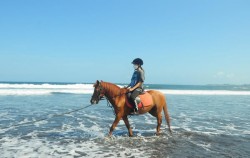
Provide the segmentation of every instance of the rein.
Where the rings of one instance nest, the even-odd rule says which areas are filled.
[[[107,101],[107,106],[111,108],[112,108],[112,110],[115,116],[116,114],[114,108],[110,102],[109,99],[114,99],[115,98],[123,95],[129,93],[127,90],[125,93],[121,93],[121,89],[120,92],[120,94],[112,96],[113,97],[108,97],[104,94],[106,93],[104,88],[100,83],[99,88],[98,95],[99,95],[101,99],[99,100],[103,100],[105,98],[103,98],[104,96]]]
[[[112,99],[123,95],[126,94],[130,93],[128,92],[124,92],[126,93],[121,93],[110,98],[112,98]]]
[[[116,116],[115,110],[114,109],[107,97],[106,98],[107,102],[107,106],[111,108],[113,112],[114,115]]]
[[[130,92],[124,92],[126,93],[121,93],[117,95],[110,97],[108,97],[104,95],[107,101],[107,106],[111,108],[113,112],[113,113],[116,117],[116,114],[114,108],[111,103],[110,104],[109,98],[112,99],[114,99],[115,98],[123,95],[128,93]]]
[[[37,122],[41,122],[42,121],[51,119],[51,118],[64,116],[64,115],[73,113],[87,108],[93,105],[90,104],[88,105],[87,106],[72,110],[73,111],[63,112],[65,113],[51,115],[51,114],[46,117],[39,119],[38,119],[34,121],[26,122],[17,124],[9,125],[11,126],[1,127],[0,129],[5,129],[9,128],[22,126],[27,125],[31,124],[29,125],[31,125]]]
[[[111,108],[115,116],[116,116],[116,114],[114,108],[110,102],[108,98],[108,97],[105,96],[105,97],[107,101],[107,106]],[[116,95],[112,97],[109,97],[112,99],[123,95],[129,93],[127,92],[125,93],[121,93],[118,95]]]

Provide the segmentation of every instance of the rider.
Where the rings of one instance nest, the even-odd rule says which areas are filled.
[[[132,61],[132,63],[134,68],[134,72],[131,79],[131,82],[127,87],[129,91],[128,96],[130,100],[134,103],[134,113],[137,113],[138,109],[137,100],[136,102],[136,97],[143,92],[143,83],[145,79],[144,72],[143,67],[142,69],[143,61],[143,60],[139,58],[137,58]]]

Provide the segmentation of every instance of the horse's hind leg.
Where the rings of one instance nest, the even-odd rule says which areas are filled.
[[[158,113],[156,117],[157,117],[157,124],[156,135],[159,135],[160,133],[160,129],[162,122],[162,117],[161,113]]]
[[[127,116],[124,116],[123,119],[126,126],[128,130],[130,138],[131,137],[133,136],[132,130],[129,123]]]
[[[162,122],[162,117],[161,110],[159,110],[161,111],[157,110],[156,106],[150,110],[149,113],[153,116],[157,118],[157,122],[156,135],[159,135],[160,133],[160,129]]]

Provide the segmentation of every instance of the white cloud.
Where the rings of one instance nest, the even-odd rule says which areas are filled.
[[[221,71],[217,72],[214,76],[214,78],[221,79],[231,79],[235,77],[234,73],[228,73]]]

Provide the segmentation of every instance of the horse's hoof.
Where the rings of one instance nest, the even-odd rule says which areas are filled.
[[[108,139],[112,138],[112,134],[109,134],[105,137],[108,138],[110,138]]]
[[[109,140],[110,138],[111,137],[107,136],[103,138],[106,140]]]
[[[173,130],[169,130],[170,134],[172,135],[173,134],[172,131]]]
[[[160,136],[161,134],[162,133],[158,132],[154,134],[156,134],[156,136]]]
[[[107,135],[105,138],[105,140],[113,140],[115,137],[112,135]]]

